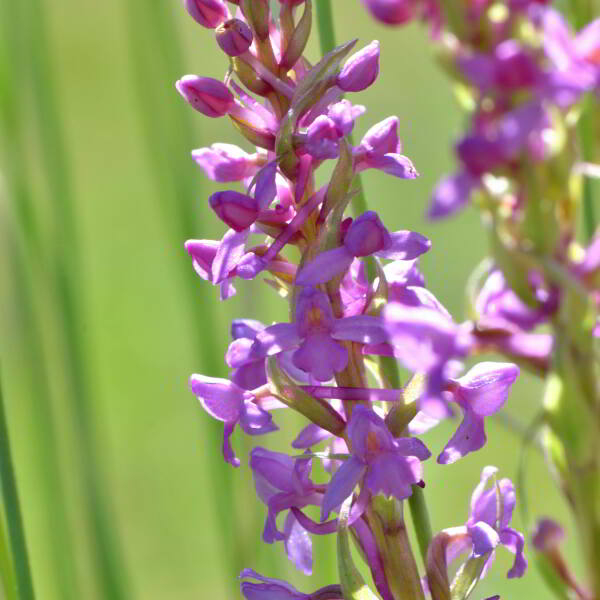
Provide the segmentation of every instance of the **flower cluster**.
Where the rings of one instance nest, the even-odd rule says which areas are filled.
[[[249,457],[257,493],[268,510],[262,538],[267,543],[281,542],[288,557],[306,575],[312,572],[311,535],[337,534],[340,583],[304,595],[285,583],[245,569],[241,589],[247,599],[349,598],[358,576],[345,541],[350,531],[369,566],[376,589],[384,600],[426,597],[403,523],[403,500],[416,495],[423,504],[426,481],[423,464],[432,452],[418,436],[461,409],[463,420],[436,460],[449,465],[486,444],[485,419],[502,408],[520,369],[512,363],[479,362],[464,374],[461,360],[481,346],[472,323],[457,324],[439,300],[426,287],[417,259],[430,250],[431,242],[418,232],[388,230],[375,211],[361,209],[352,219],[345,211],[358,193],[357,173],[373,168],[405,181],[419,174],[402,150],[396,117],[389,117],[370,128],[356,147],[347,137],[366,108],[342,97],[346,93],[360,92],[375,83],[379,72],[379,43],[374,41],[352,54],[356,40],[335,48],[314,65],[302,56],[312,28],[311,0],[280,1],[278,23],[274,20],[268,0],[239,0],[234,16],[224,0],[186,0],[186,9],[200,25],[215,30],[217,43],[231,61],[224,81],[188,74],[176,83],[177,90],[195,110],[211,118],[227,118],[256,149],[253,153],[225,143],[192,151],[193,158],[211,180],[240,187],[213,193],[208,203],[228,230],[217,240],[188,240],[185,245],[199,277],[219,287],[222,301],[235,294],[235,278],[250,280],[268,272],[272,288],[289,301],[290,322],[267,324],[245,319],[234,321],[225,361],[232,370],[229,380],[194,374],[189,385],[207,413],[224,424],[223,456],[233,467],[240,464],[231,444],[236,425],[247,435],[264,435],[277,430],[275,409],[292,409],[309,421],[293,441],[291,455],[256,446]],[[509,576],[521,576],[526,568],[522,536],[508,527],[515,497],[511,482],[500,480],[502,516],[495,516],[495,491],[483,491],[484,484],[496,472],[487,468],[474,496],[472,512],[461,538],[477,558],[485,557],[486,570],[499,543],[516,553],[517,561]],[[335,161],[331,180],[318,189],[314,173],[327,161]],[[330,479],[315,482],[310,473],[314,460],[322,460]],[[396,360],[412,373],[405,386],[399,386]],[[321,519],[315,522],[306,507],[317,507]],[[444,571],[446,596],[454,589]]]
[[[600,9],[597,3],[564,3],[574,25],[547,0],[488,0],[460,2],[449,0],[362,0],[369,12],[382,23],[398,25],[419,18],[427,24],[468,119],[466,131],[454,146],[459,169],[441,180],[433,191],[428,216],[433,219],[451,216],[472,200],[481,211],[491,239],[491,256],[474,274],[470,288],[470,304],[475,323],[472,333],[477,349],[496,351],[546,379],[547,385],[539,420],[548,429],[544,441],[553,471],[577,517],[583,557],[587,561],[592,593],[582,592],[556,555],[547,569],[583,599],[600,595],[600,515],[597,510],[600,455],[599,439],[600,391],[600,233],[594,223],[594,192],[589,177],[598,177],[600,157]],[[586,230],[582,240],[578,208],[583,205]],[[579,475],[586,470],[588,483],[584,484]]]

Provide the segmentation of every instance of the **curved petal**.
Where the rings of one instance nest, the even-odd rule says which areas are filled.
[[[295,280],[295,284],[305,286],[325,283],[347,270],[352,262],[353,257],[344,245],[321,253],[313,260],[305,264],[298,272]]]
[[[320,333],[307,336],[307,337],[298,350],[293,354],[292,359],[295,366],[310,374],[320,382],[329,381],[335,373],[344,369],[348,362],[348,353],[346,349],[335,341],[327,334]]]
[[[448,442],[436,461],[440,464],[452,464],[469,453],[478,450],[484,446],[486,441],[486,437],[484,429],[484,419],[468,409],[464,414],[463,420],[454,434]]]
[[[236,456],[232,448],[230,441],[231,436],[235,428],[236,422],[225,422],[224,427],[224,433],[223,440],[222,451],[225,461],[235,467],[240,467],[240,460]]]
[[[368,162],[368,166],[382,171],[393,176],[404,179],[414,179],[420,175],[408,157],[397,153],[388,153],[383,155],[369,157]]]
[[[309,448],[320,443],[324,440],[332,437],[332,434],[324,429],[315,424],[311,423],[302,429],[301,431],[292,443],[292,448],[301,449]]]
[[[413,456],[405,457],[389,452],[380,455],[371,462],[365,477],[365,486],[375,495],[381,492],[388,496],[395,496],[399,501],[412,495],[412,485],[422,480],[423,473],[420,460]]]
[[[213,283],[217,284],[228,278],[243,256],[245,244],[248,236],[248,231],[237,232],[231,228],[223,237],[217,250],[212,266],[212,273]]]
[[[460,386],[457,393],[469,406],[475,413],[481,416],[488,416],[498,411],[506,401],[510,388],[520,373],[519,369],[515,364],[509,363],[482,362],[477,364],[464,375],[457,380]]]
[[[460,210],[469,200],[471,194],[478,184],[478,180],[474,178],[466,172],[459,172],[459,173],[447,176],[440,181],[435,188],[432,195],[431,203],[428,210],[428,217],[431,219],[436,219],[448,216]]]
[[[482,521],[480,521],[469,527],[467,527],[473,543],[473,555],[476,557],[482,556],[493,551],[500,542],[500,538],[499,535],[493,527]]]
[[[239,425],[246,434],[251,435],[261,435],[278,430],[277,424],[273,423],[271,414],[251,402],[246,402],[242,408],[239,421]]]
[[[382,320],[377,317],[366,315],[357,315],[355,316],[339,319],[335,321],[331,336],[335,339],[342,340],[348,340],[358,342],[365,344],[378,344],[387,340],[387,334]]]
[[[414,456],[418,458],[422,461],[427,460],[431,455],[431,453],[427,447],[422,441],[415,438],[407,438],[403,437],[394,439],[397,452],[405,456]]]
[[[293,562],[297,569],[301,571],[306,575],[311,575],[313,562],[312,551],[312,541],[310,535],[306,530],[298,521],[291,510],[286,517],[284,525],[284,545],[286,553],[290,561]]]
[[[268,327],[257,334],[252,350],[252,354],[255,359],[266,356],[270,356],[297,346],[301,341],[296,324],[290,323],[279,323]]]
[[[378,257],[395,260],[411,260],[416,258],[429,250],[431,246],[431,241],[424,236],[416,232],[402,230],[390,233],[392,243],[390,247],[375,253]]]
[[[243,390],[236,385],[225,379],[208,377],[194,373],[189,380],[189,385],[192,391],[198,398],[204,409],[215,419],[226,422],[236,422],[239,418],[244,402],[245,395]]]
[[[347,497],[351,495],[354,489],[367,469],[367,465],[357,458],[353,456],[342,464],[333,476],[323,497],[321,511],[321,521],[325,521],[332,510],[339,506]]]
[[[524,555],[524,535],[514,529],[507,527],[500,532],[500,542],[516,556],[513,565],[506,576],[509,578],[522,577],[527,569],[528,562]]]

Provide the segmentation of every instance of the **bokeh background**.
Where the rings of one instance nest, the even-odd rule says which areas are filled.
[[[337,580],[333,538],[315,540],[315,572],[310,580],[295,572],[279,545],[268,546],[259,540],[266,511],[254,493],[247,463],[250,441],[238,432],[232,441],[243,462],[237,471],[224,463],[220,453],[222,426],[205,415],[186,385],[191,372],[227,376],[223,360],[231,318],[245,316],[268,322],[285,317],[285,306],[265,284],[239,285],[237,298],[219,304],[216,289],[197,278],[182,245],[186,238],[219,238],[225,229],[208,208],[207,196],[223,186],[208,181],[190,158],[191,149],[222,141],[243,144],[227,120],[212,121],[192,111],[174,90],[174,80],[188,72],[222,78],[227,65],[210,32],[197,26],[177,0],[106,0],[97,3],[72,0],[0,0],[0,360],[9,431],[36,594],[41,600],[239,598],[237,575],[245,565],[267,575],[289,579],[305,592]],[[380,79],[371,89],[351,98],[369,108],[357,125],[357,136],[386,116],[398,114],[406,153],[422,174],[417,181],[400,181],[375,172],[364,177],[369,206],[381,212],[390,230],[412,228],[431,237],[434,249],[421,262],[430,287],[458,320],[465,318],[464,287],[469,274],[486,253],[485,233],[473,208],[444,223],[428,224],[423,215],[436,179],[453,168],[451,144],[460,132],[461,117],[423,28],[415,25],[397,30],[372,23],[357,0],[333,0],[338,42],[359,36],[362,44],[379,38],[382,50]],[[504,421],[526,427],[540,406],[541,384],[524,373],[507,405],[507,418],[488,422],[488,446],[451,467],[426,464],[427,496],[435,530],[465,522],[470,495],[483,466],[496,463],[504,476],[516,477],[522,440]],[[524,489],[519,489],[519,501],[526,495],[532,515],[553,514],[569,526],[568,514],[547,472],[540,452],[530,451]],[[498,593],[505,599],[547,596],[534,567],[520,583],[505,579],[511,557],[501,548],[494,571],[475,592],[476,599]],[[258,441],[272,449],[285,447],[302,421],[291,415],[276,415],[282,431]],[[457,424],[443,424],[426,438],[436,455]],[[567,553],[579,568],[575,539],[570,535]],[[316,37],[306,52],[311,60],[319,59]]]

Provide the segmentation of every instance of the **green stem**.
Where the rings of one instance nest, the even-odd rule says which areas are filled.
[[[431,523],[426,503],[424,492],[419,486],[413,486],[412,490],[412,495],[408,497],[408,502],[419,547],[424,564],[427,565],[427,552],[433,536]]]
[[[596,102],[594,98],[589,97],[585,103],[578,125],[583,160],[587,162],[594,162],[595,123],[595,115],[594,111]],[[588,240],[592,238],[594,234],[596,226],[596,220],[594,206],[594,182],[591,177],[583,176],[583,212],[585,233]]]
[[[335,48],[335,35],[331,4],[331,0],[316,0],[317,14],[317,21],[321,54],[324,55],[331,51]]]
[[[426,554],[432,535],[430,520],[423,491],[415,487],[413,491],[413,495],[409,500],[409,505],[420,549],[425,560]],[[336,44],[331,4],[331,0],[317,0],[317,17],[320,46],[323,55],[332,50]],[[354,179],[354,187],[357,192],[351,201],[353,213],[357,216],[367,211],[367,204],[361,177],[357,174]],[[392,360],[384,363],[386,378],[395,384],[400,382],[399,370],[396,361]],[[367,268],[369,280],[374,279],[374,265],[367,262]],[[353,137],[350,133],[349,138],[350,145],[354,145]]]
[[[35,598],[30,570],[27,550],[19,502],[17,487],[12,462],[5,408],[0,380],[0,478],[2,497],[6,517],[7,531],[7,536],[11,551],[16,583],[16,597],[20,600],[31,600]]]

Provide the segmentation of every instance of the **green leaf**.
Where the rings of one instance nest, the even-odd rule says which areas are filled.
[[[349,540],[348,519],[352,497],[351,495],[342,505],[339,515],[337,537],[337,548],[338,570],[341,585],[343,593],[344,600],[378,600],[377,597],[365,582],[355,565],[352,558]]]
[[[478,557],[473,557],[467,560],[458,571],[451,586],[451,600],[466,600],[475,588],[479,580],[482,571],[489,554]]]

